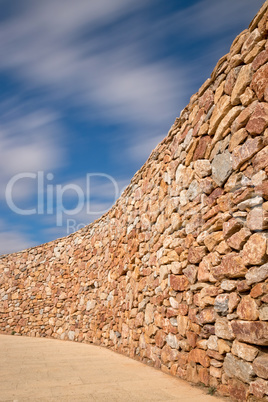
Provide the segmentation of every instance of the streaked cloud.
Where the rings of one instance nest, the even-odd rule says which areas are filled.
[[[25,249],[31,247],[34,243],[32,242],[21,228],[15,227],[11,229],[7,227],[9,226],[5,223],[4,219],[0,219],[0,255],[14,252]]]
[[[68,182],[67,177],[74,183],[79,184],[89,169],[85,162],[80,164],[81,153],[77,145],[77,154],[70,156],[73,144],[84,144],[82,137],[86,135],[94,139],[101,135],[101,127],[111,127],[111,143],[117,144],[110,148],[106,143],[94,151],[107,162],[102,172],[112,175],[123,188],[130,180],[133,173],[146,159],[151,151],[166,134],[171,124],[192,95],[209,75],[219,57],[226,53],[236,34],[245,27],[261,5],[263,0],[227,0],[223,1],[201,0],[194,2],[167,2],[163,0],[49,0],[45,1],[13,0],[11,11],[5,16],[4,10],[7,0],[3,0],[0,27],[0,78],[4,84],[0,99],[0,198],[3,202],[6,184],[13,175],[21,172],[56,171],[57,182],[63,185]],[[64,234],[64,229],[55,227],[55,216],[43,217],[25,221],[26,230],[14,226],[15,217],[8,214],[2,203],[0,210],[4,223],[2,227],[2,252],[28,247],[37,237],[41,241]],[[96,211],[106,208],[112,195],[111,185],[95,183],[92,204]],[[36,187],[34,182],[26,181],[16,185],[15,201],[33,203],[36,197]],[[81,120],[91,128],[73,130],[72,118],[75,123]],[[76,217],[78,221],[87,223],[88,217],[84,210]],[[111,163],[118,163],[115,169]]]
[[[58,116],[54,113],[44,109],[29,109],[21,104],[18,100],[10,98],[8,101],[0,102],[0,152],[1,156],[0,161],[0,198],[4,198],[5,188],[8,181],[16,174],[26,172],[34,172],[57,168],[64,163],[64,147],[59,143],[62,136],[62,129],[58,120]],[[33,190],[26,182],[25,187],[17,187],[16,192],[18,198],[24,198],[31,194]]]

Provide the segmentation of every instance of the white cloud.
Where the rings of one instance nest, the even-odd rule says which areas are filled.
[[[261,0],[255,0],[253,3],[252,0],[235,0],[237,1],[230,0],[220,1],[204,0],[190,7],[181,17],[182,24],[192,23],[198,30],[202,36],[210,36],[234,29],[242,22],[246,24],[244,27],[246,29],[251,20],[264,2]]]
[[[205,38],[209,41],[215,40],[215,35],[220,36],[228,34],[229,31],[234,32],[242,24],[246,30],[251,20],[257,12],[263,3],[263,0],[255,0],[253,3],[252,0],[227,0],[223,1],[205,0],[201,0],[184,8],[157,21],[154,27],[156,32],[162,32],[163,30],[175,34],[179,30],[182,34],[181,38],[187,41],[190,39],[196,42]]]
[[[20,251],[33,246],[36,244],[33,241],[29,240],[27,236],[23,232],[16,228],[14,228],[11,230],[8,229],[4,219],[0,219],[0,255]]]
[[[222,1],[208,0],[201,0],[193,3],[174,13],[167,15],[160,19],[156,20],[152,27],[152,31],[156,34],[155,41],[163,36],[163,32],[171,39],[176,36],[184,49],[187,55],[188,51],[191,55],[191,59],[186,62],[184,61],[182,65],[187,72],[184,77],[186,80],[185,85],[188,95],[191,96],[193,92],[198,90],[200,85],[209,77],[218,59],[228,52],[231,44],[235,38],[242,30],[247,28],[251,20],[258,11],[264,0],[226,0]],[[178,56],[185,60],[184,54]],[[181,106],[185,107],[188,100]]]
[[[157,135],[149,137],[145,137],[142,142],[136,142],[130,143],[128,148],[127,151],[127,156],[131,158],[133,160],[139,161],[140,163],[144,163],[148,158],[155,147],[162,141],[165,136],[164,134],[160,135]]]
[[[41,109],[32,111],[22,106],[15,99],[0,103],[0,112],[1,116],[0,125],[0,198],[4,198],[6,183],[16,174],[26,172],[34,172],[54,169],[60,166],[64,163],[64,148],[60,146],[60,142],[62,135],[62,128],[58,121],[58,116],[47,110]],[[19,182],[15,189],[16,193],[15,198],[27,198],[34,190],[34,185],[26,182],[25,183]]]
[[[23,233],[12,231],[5,231],[0,233],[0,255],[5,254],[21,251],[31,247],[34,245],[32,241],[27,240],[25,234]]]
[[[91,118],[102,116],[112,121],[135,123],[140,125],[145,124],[155,127],[160,123],[167,122],[174,116],[175,104],[184,99],[186,87],[190,85],[191,75],[187,73],[188,67],[172,63],[167,60],[150,60],[150,49],[143,45],[149,32],[152,37],[168,32],[197,40],[233,29],[241,21],[251,17],[261,4],[260,0],[218,1],[204,0],[162,19],[151,20],[149,31],[146,21],[136,26],[134,21],[125,21],[135,10],[144,8],[148,4],[153,5],[153,1],[115,0],[111,1],[105,0],[93,1],[49,0],[45,2],[24,1],[17,16],[0,25],[0,50],[1,54],[0,69],[7,69],[21,78],[27,88],[43,88],[53,97],[65,98],[69,101],[86,107]],[[118,28],[109,29],[112,24],[118,24]]]
[[[240,21],[250,19],[261,4],[261,0],[227,0],[223,2],[208,0],[201,1],[167,17],[152,19],[149,30],[146,21],[125,19],[136,11],[145,9],[148,4],[153,7],[153,1],[115,0],[111,1],[105,0],[93,1],[49,0],[45,2],[24,1],[16,16],[1,24],[0,29],[0,69],[12,72],[21,80],[28,89],[36,88],[44,90],[44,94],[54,99],[63,99],[67,102],[84,107],[85,113],[89,119],[104,119],[114,123],[128,123],[138,127],[137,134],[141,138],[141,127],[147,130],[147,136],[156,135],[154,131],[159,125],[167,131],[178,110],[185,106],[185,97],[195,78],[199,66],[181,65],[168,59],[154,60],[146,39],[149,33],[154,40],[153,47],[157,46],[157,37],[169,32],[182,38],[198,40],[234,29]],[[204,58],[210,59],[212,55],[206,54]]]
[[[130,15],[136,8],[145,7],[146,2],[129,0],[101,1],[96,2],[79,0],[76,2],[56,0],[52,1],[31,3],[31,7],[0,26],[0,51],[2,55],[0,62],[0,69],[8,69],[23,81],[26,88],[43,88],[50,92],[50,96],[64,98],[70,101],[94,109],[90,116],[100,116],[113,121],[155,125],[161,121],[170,119],[173,115],[175,99],[178,99],[178,91],[182,86],[184,70],[179,74],[180,66],[173,66],[167,61],[149,62],[146,55],[146,50],[139,35],[140,26],[128,26],[127,22],[121,22],[120,19]],[[119,30],[115,28],[111,34],[105,34],[105,26],[119,22],[124,25]],[[131,39],[124,38],[123,31],[131,30]],[[83,36],[83,31],[88,31],[88,37]]]

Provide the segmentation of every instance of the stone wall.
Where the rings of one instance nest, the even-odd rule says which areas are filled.
[[[45,337],[93,343],[105,346],[186,380],[217,388],[219,393],[239,400],[267,398],[268,392],[268,257],[267,253],[268,205],[268,72],[267,15],[268,1],[263,7],[247,29],[235,39],[228,54],[220,59],[211,76],[191,99],[164,139],[157,147],[111,210],[96,222],[65,238],[15,254],[2,256],[0,260],[0,332]]]

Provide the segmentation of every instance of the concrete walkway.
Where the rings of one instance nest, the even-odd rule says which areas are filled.
[[[179,379],[170,376],[126,357],[100,347],[85,344],[55,340],[14,336],[0,335],[0,401],[11,401],[15,402],[34,401],[58,401],[70,402],[77,401],[137,402],[150,401],[172,402],[188,401],[208,402],[219,401],[217,397],[207,395],[207,390],[194,387]]]

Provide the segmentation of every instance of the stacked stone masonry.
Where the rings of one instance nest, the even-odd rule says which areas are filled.
[[[218,394],[231,396],[234,400],[268,400],[268,138],[268,0],[249,26],[235,39],[228,54],[220,59],[211,76],[191,99],[189,104],[175,121],[167,136],[156,148],[111,210],[94,223],[67,237],[19,253],[2,256],[0,260],[0,333],[53,338],[92,343],[107,347],[191,382],[217,388]]]

